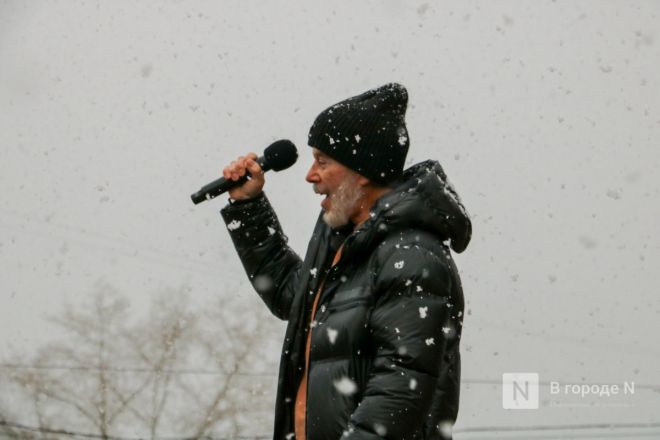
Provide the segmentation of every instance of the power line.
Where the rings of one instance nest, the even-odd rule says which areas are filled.
[[[465,438],[461,436],[458,440],[489,440],[496,438],[499,440],[519,440],[523,439],[528,440],[560,440],[564,439],[568,440],[579,439],[595,439],[602,440],[608,438],[617,440],[647,437],[658,439],[660,436],[660,432],[625,432],[604,433],[600,432],[592,433],[588,433],[564,432],[563,434],[547,432],[549,433],[534,434],[527,431],[523,437],[518,435],[506,436],[497,435],[497,437],[493,437],[493,432],[487,437],[473,437]]]
[[[62,429],[42,428],[0,420],[0,426],[4,426],[13,429],[23,431],[43,433],[64,435],[71,437],[77,437],[110,440],[147,440],[147,437],[125,437],[110,435],[104,435],[81,432],[73,431]],[[230,440],[226,438],[206,436],[200,437],[171,437],[155,437],[159,440]],[[271,438],[264,436],[236,436],[231,439],[244,440],[265,440]]]
[[[533,439],[548,439],[555,440],[564,438],[568,439],[583,438],[587,439],[591,438],[602,439],[606,438],[625,439],[637,437],[651,437],[656,438],[660,437],[660,432],[654,430],[660,427],[660,423],[593,423],[591,424],[561,425],[540,425],[520,427],[510,426],[486,426],[457,429],[452,432],[455,434],[467,434],[470,440],[487,439],[492,439],[494,433],[509,433],[513,435],[508,437],[503,437],[499,435],[495,438],[502,440]],[[607,433],[599,432],[591,433],[585,432],[577,433],[573,431],[602,430],[625,430],[628,429],[650,429],[653,431],[637,432],[628,431],[620,432],[611,432]],[[474,437],[469,434],[488,433],[488,437]],[[557,431],[564,431],[562,434]],[[524,433],[524,437],[520,436]],[[571,437],[563,437],[569,435]]]
[[[106,371],[122,373],[152,373],[157,371],[164,374],[195,375],[216,375],[220,376],[228,374],[224,371],[220,370],[196,369],[169,369],[155,370],[151,368],[141,367],[123,367],[109,366],[105,367],[95,366],[73,365],[37,365],[13,363],[0,363],[0,369],[16,370],[18,369],[51,370],[90,371]],[[502,385],[501,379],[493,379],[463,378],[460,383],[482,385]],[[277,377],[277,372],[275,369],[271,372],[238,372],[232,374],[235,376],[266,377]],[[660,390],[660,384],[643,384],[635,383],[635,389],[656,390]],[[593,385],[600,384],[603,382],[578,382],[582,385]],[[551,386],[551,381],[540,381],[538,385],[545,386]],[[561,381],[564,382],[579,383],[575,381]]]
[[[53,222],[39,218],[39,214],[20,212],[4,208],[0,208],[0,212],[19,218],[31,223],[39,223],[48,227],[65,231],[69,233],[81,235],[87,238],[94,237],[115,244],[120,243],[131,246],[133,248],[138,248],[168,257],[189,262],[193,262],[197,265],[207,265],[211,268],[215,268],[212,265],[199,260],[195,261],[188,256],[184,256],[177,253],[164,250],[145,243],[139,243],[124,237],[91,231],[78,225]],[[30,233],[32,232],[19,229],[19,231]],[[49,237],[53,236],[46,234],[40,234]]]
[[[461,383],[473,384],[496,385],[502,385],[502,380],[494,379],[471,379],[467,378],[465,379],[461,379]],[[633,381],[635,389],[660,390],[660,384],[640,384]],[[554,381],[555,382],[576,384],[583,385],[600,385],[608,381],[594,382],[572,381],[564,380],[561,381]],[[551,386],[553,381],[538,381],[540,386]]]
[[[110,367],[71,365],[35,365],[8,363],[0,363],[0,369],[7,369],[11,370],[22,369],[47,370],[93,371],[106,371],[122,373],[150,373],[157,372],[165,374],[196,375],[226,375],[227,372],[220,370],[188,369],[166,369],[156,370],[152,368],[140,367]],[[261,377],[271,376],[275,377],[277,373],[255,372],[248,372],[244,373],[234,373],[233,375]]]
[[[196,260],[186,256],[154,247],[143,243],[138,243],[125,238],[105,234],[88,230],[79,226],[47,221],[26,213],[0,207],[1,212],[35,223],[40,223],[49,227],[85,236],[84,240],[59,237],[73,242],[79,241],[83,245],[132,257],[158,264],[167,265],[190,272],[195,272],[205,275],[216,277],[218,273],[216,265],[200,260]],[[576,340],[573,336],[552,335],[512,328],[481,318],[477,318],[476,323],[481,323],[487,326],[511,333],[549,341],[559,341],[594,349],[612,351],[613,347],[617,353],[629,353],[646,356],[650,355],[659,356],[660,352],[654,347],[632,347],[627,344],[586,339]],[[50,239],[54,238],[53,234],[30,231],[14,226],[10,226],[0,223],[0,227],[13,230],[22,233]],[[231,277],[233,281],[241,283],[246,279],[231,272],[223,273],[223,277]],[[131,249],[139,249],[144,252],[140,255],[118,248],[117,244],[127,246]],[[112,244],[94,243],[85,239],[94,238],[111,243]],[[145,251],[152,255],[144,255]],[[179,264],[172,262],[177,260]]]
[[[620,429],[655,429],[660,428],[660,423],[595,423],[591,424],[561,425],[539,425],[522,427],[508,426],[485,426],[453,430],[454,434],[508,432],[528,432],[525,437],[534,439],[549,438],[557,439],[556,434],[550,434],[549,431],[562,431]],[[110,435],[103,435],[60,429],[35,427],[17,423],[0,420],[0,426],[23,431],[63,435],[71,437],[78,437],[109,440],[144,440],[140,437],[126,437]],[[624,433],[571,433],[572,438],[593,438],[616,437],[620,438],[625,434],[626,438],[635,437],[646,437],[660,434],[656,432],[628,432]],[[230,440],[225,438],[207,436],[199,437],[157,437],[158,440]],[[231,440],[263,440],[270,439],[270,436],[234,436]],[[530,435],[530,431],[548,432],[548,434]],[[512,439],[521,437],[511,437]]]
[[[650,422],[646,423],[597,423],[585,424],[563,425],[544,425],[522,426],[487,426],[455,429],[453,433],[490,432],[497,431],[504,432],[541,431],[562,430],[574,430],[597,429],[653,429],[660,428],[660,422]]]
[[[164,250],[142,243],[138,243],[122,237],[114,236],[88,230],[78,226],[45,221],[33,216],[11,210],[0,208],[0,212],[21,218],[32,223],[39,223],[56,230],[65,231],[69,234],[75,234],[83,238],[75,238],[30,230],[12,225],[0,223],[0,227],[24,234],[52,240],[56,238],[80,245],[99,249],[104,251],[136,258],[158,264],[168,265],[191,272],[195,272],[206,275],[217,276],[218,272],[215,265],[201,260],[197,260],[177,253]],[[241,280],[231,273],[227,274],[236,281]],[[135,254],[134,250],[140,250],[140,255]]]
[[[0,420],[0,426],[6,426],[6,427],[22,431],[64,435],[72,437],[97,438],[112,440],[139,440],[137,439],[124,437],[110,436],[106,436],[95,434],[78,432],[61,429],[40,428],[17,423],[13,423],[2,420]]]
[[[198,264],[192,265],[190,261],[187,262],[188,266],[184,266],[180,263],[175,261],[181,259],[166,255],[161,255],[157,252],[147,249],[152,255],[141,253],[139,255],[126,249],[121,249],[119,246],[102,243],[96,243],[90,240],[86,240],[78,238],[72,238],[60,236],[56,236],[52,234],[30,231],[0,223],[0,228],[11,230],[17,232],[42,238],[52,239],[57,238],[64,240],[68,243],[72,243],[113,254],[136,258],[143,261],[172,267],[190,272],[195,272],[204,275],[217,276],[219,272],[212,270],[211,264]]]
[[[602,351],[607,351],[617,353],[625,353],[646,356],[650,355],[655,357],[660,356],[660,352],[656,347],[636,346],[632,346],[628,343],[620,343],[613,341],[602,341],[584,338],[584,337],[577,338],[574,336],[568,335],[554,334],[550,335],[536,331],[532,331],[522,328],[514,328],[479,317],[473,318],[473,324],[477,326],[481,324],[485,326],[517,335],[555,342],[561,342]]]

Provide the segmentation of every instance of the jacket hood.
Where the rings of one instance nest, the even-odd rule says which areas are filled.
[[[378,200],[370,212],[370,219],[366,220],[352,235],[357,246],[368,249],[393,232],[404,229],[421,229],[434,235],[443,241],[447,241],[455,252],[461,253],[470,242],[472,229],[469,215],[438,161],[428,160],[412,166],[404,171],[403,176],[393,184],[393,189]]]

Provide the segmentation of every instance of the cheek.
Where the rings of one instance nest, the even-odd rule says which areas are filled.
[[[342,181],[341,176],[338,176],[336,173],[332,173],[326,172],[322,177],[324,185],[329,189],[329,190],[334,191],[341,185]]]
[[[337,183],[333,182],[332,183],[328,183],[326,184],[326,188],[327,192],[333,195],[335,195],[339,186]]]

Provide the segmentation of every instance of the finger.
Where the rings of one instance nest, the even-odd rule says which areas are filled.
[[[242,174],[243,168],[239,160],[236,160],[232,162],[231,171],[230,169],[232,181],[233,180],[237,180]]]
[[[241,176],[245,175],[245,174],[247,170],[247,158],[246,158],[242,156],[239,159],[239,175]]]
[[[237,178],[237,166],[235,162],[236,161],[233,161],[228,168],[228,170],[229,178],[232,180],[236,180]]]
[[[263,174],[263,172],[259,164],[253,159],[248,159],[247,162],[247,168],[252,176],[257,176]]]

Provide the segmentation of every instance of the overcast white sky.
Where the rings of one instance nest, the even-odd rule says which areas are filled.
[[[260,152],[274,139],[289,138],[299,146],[300,160],[291,170],[267,176],[267,191],[293,247],[303,254],[321,202],[303,178],[311,160],[306,134],[316,115],[328,105],[393,80],[407,86],[410,97],[407,119],[411,142],[408,164],[431,158],[440,160],[473,218],[473,243],[458,259],[468,308],[463,335],[463,395],[457,430],[480,426],[596,422],[656,422],[660,393],[647,388],[617,400],[593,400],[587,409],[565,403],[528,412],[503,411],[498,383],[505,372],[537,371],[543,381],[660,385],[660,352],[655,335],[660,331],[660,298],[658,294],[660,192],[660,1],[366,1],[360,2],[280,1],[128,2],[0,0],[0,287],[0,355],[11,355],[11,346],[30,349],[48,338],[52,330],[43,317],[68,302],[81,302],[102,278],[130,297],[138,315],[155,290],[186,285],[191,301],[200,305],[226,295],[244,296],[246,317],[262,305],[251,290],[219,215],[224,198],[193,206],[188,196],[218,175],[226,162],[248,151]],[[276,330],[267,336],[269,367],[275,373],[283,327],[273,319]]]

